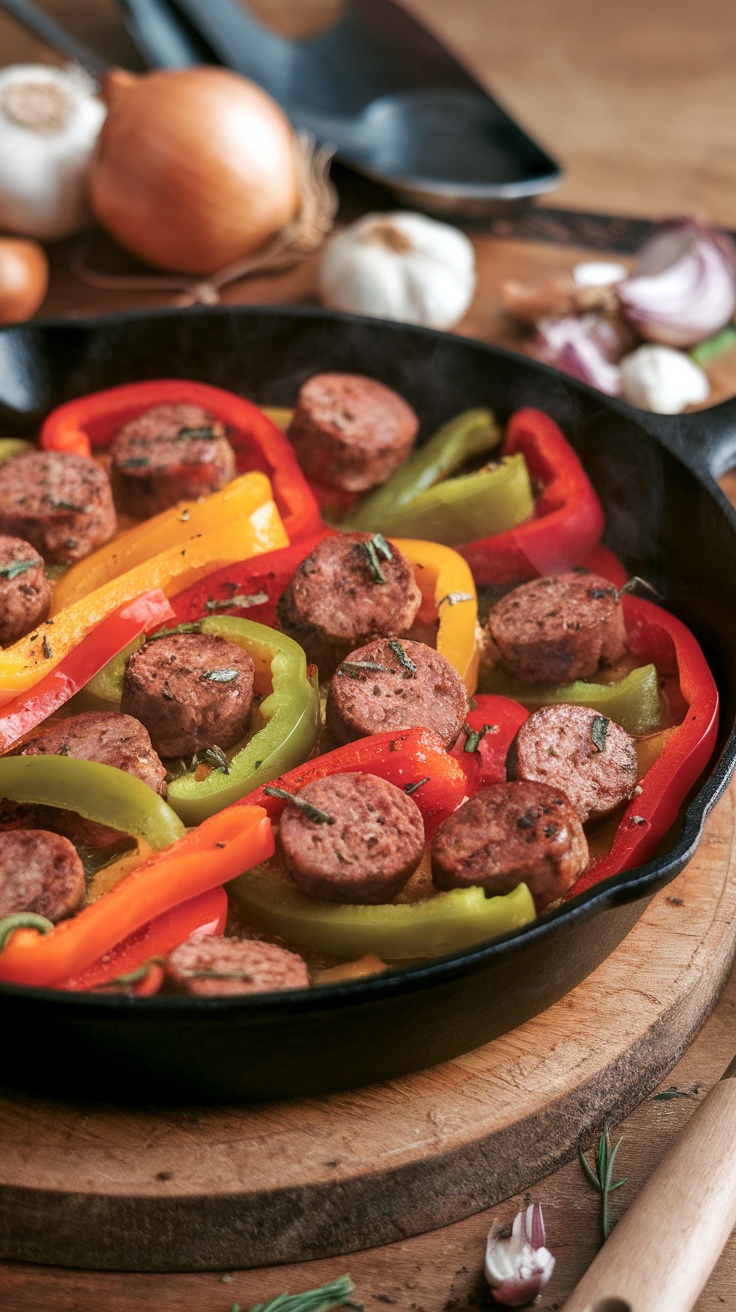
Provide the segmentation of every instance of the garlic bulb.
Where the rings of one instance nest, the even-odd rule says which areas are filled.
[[[474,250],[468,238],[457,229],[419,214],[398,212],[368,214],[329,241],[322,255],[319,271],[319,289],[323,304],[336,309],[440,329],[449,328],[460,320],[471,303],[476,284]]]
[[[631,404],[656,413],[673,414],[682,412],[687,405],[702,403],[708,398],[710,386],[707,376],[701,368],[683,352],[665,346],[645,345],[622,359],[619,364],[623,396]]]
[[[86,177],[94,146],[105,115],[104,105],[92,94],[87,77],[80,71],[41,65],[16,65],[0,70],[0,228],[44,240],[66,237],[90,221],[86,200]]]

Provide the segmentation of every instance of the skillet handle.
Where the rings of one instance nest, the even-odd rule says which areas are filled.
[[[665,416],[638,411],[637,415],[642,425],[672,450],[699,476],[707,474],[715,481],[728,470],[736,467],[736,398],[731,398],[713,407],[677,416]]]

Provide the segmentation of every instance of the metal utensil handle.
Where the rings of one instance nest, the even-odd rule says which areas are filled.
[[[110,64],[90,47],[76,38],[28,0],[0,0],[0,7],[45,42],[64,55],[75,61],[99,78],[103,77],[110,69]]]
[[[562,1312],[675,1312],[691,1312],[736,1222],[736,1060],[709,1093],[619,1223],[562,1309]]]

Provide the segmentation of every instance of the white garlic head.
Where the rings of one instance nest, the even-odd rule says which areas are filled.
[[[68,236],[90,221],[86,198],[86,180],[90,160],[106,112],[104,104],[93,94],[87,77],[79,70],[40,65],[14,65],[0,70],[0,229],[44,240]]]
[[[656,413],[675,414],[684,411],[687,405],[703,403],[709,396],[710,386],[706,373],[684,352],[663,345],[644,345],[619,361],[623,397],[631,404]]]
[[[319,290],[323,305],[340,310],[441,329],[449,328],[461,319],[471,303],[476,283],[474,249],[466,235],[455,228],[422,215],[406,212],[368,214],[329,240],[322,254],[319,270]]]

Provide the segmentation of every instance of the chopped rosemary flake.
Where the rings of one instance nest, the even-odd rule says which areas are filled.
[[[159,639],[181,634],[197,634],[201,633],[201,622],[187,622],[172,628],[163,628],[152,634],[146,636],[146,642],[150,642]]]
[[[176,440],[196,439],[201,440],[216,440],[217,435],[212,427],[208,425],[199,427],[183,427],[179,429],[176,435]]]
[[[8,565],[4,567],[0,568],[0,575],[11,581],[20,574],[30,569],[35,567],[41,563],[39,560],[23,560]]]
[[[591,735],[593,743],[598,752],[603,752],[605,749],[610,721],[607,717],[598,715],[594,719],[591,726]]]
[[[238,677],[239,671],[235,669],[222,668],[209,671],[204,671],[200,676],[200,680],[207,680],[216,683],[230,683]]]
[[[192,759],[191,771],[195,770],[198,764],[205,764],[210,766],[215,769],[220,769],[226,774],[230,773],[229,763],[224,751],[217,746],[213,745],[195,753]]]
[[[266,786],[263,791],[267,795],[287,801],[295,806],[309,819],[318,824],[328,824],[332,826],[336,819],[297,795],[280,788],[271,786]]]
[[[62,499],[57,499],[49,497],[48,499],[51,505],[54,509],[77,513],[81,512],[84,508]]]
[[[663,594],[653,585],[646,580],[639,576],[632,576],[618,591],[618,597],[630,593],[641,591],[653,597],[656,601],[661,602],[663,599]]]
[[[146,467],[149,463],[148,457],[142,456],[144,457],[131,457],[118,462],[119,468],[127,468]]]
[[[437,610],[445,603],[454,606],[462,602],[475,601],[474,595],[460,591],[456,591],[447,594],[440,599],[437,604]]]
[[[129,972],[120,975],[108,980],[103,981],[94,987],[94,989],[105,989],[115,985],[131,985],[139,982],[145,979],[153,965],[163,965],[166,958],[154,957]]]
[[[466,726],[467,734],[466,741],[464,745],[464,752],[471,753],[477,750],[480,743],[484,736],[488,733],[496,733],[499,729],[499,725],[484,724],[480,730],[474,731],[470,726]]]
[[[405,793],[409,796],[413,795],[421,787],[425,784],[430,781],[431,776],[427,776],[417,781],[404,786]]]
[[[417,673],[417,667],[415,663],[408,655],[400,643],[396,640],[390,640],[388,644],[391,650],[394,652],[403,668],[413,675]]]
[[[53,653],[51,645],[46,635],[44,635],[42,641],[42,648],[43,654],[46,659],[51,659]]]
[[[387,561],[392,559],[392,552],[389,545],[381,534],[377,533],[369,541],[358,544],[367,556],[374,580],[377,584],[385,584],[386,580],[382,572],[379,560],[379,554]]]
[[[215,599],[208,599],[205,603],[205,610],[214,611],[236,607],[243,609],[268,603],[269,595],[265,591],[254,594],[233,595],[228,599],[219,600]]]
[[[345,661],[337,668],[337,675],[346,677],[357,678],[363,673],[391,672],[389,667],[373,661]]]
[[[182,969],[177,972],[183,977],[194,979],[237,980],[252,982],[252,975],[243,970],[234,970],[232,971],[208,969]]]

